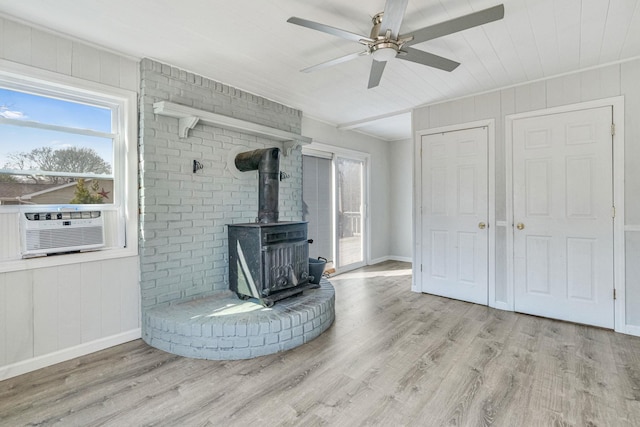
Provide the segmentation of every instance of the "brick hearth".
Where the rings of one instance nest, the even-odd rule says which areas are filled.
[[[216,360],[246,359],[279,352],[299,346],[317,337],[331,325],[335,317],[335,290],[329,280],[322,278],[319,289],[306,290],[302,295],[282,300],[270,308],[265,308],[254,300],[239,300],[231,291],[221,291],[206,297],[165,306],[159,306],[145,311],[143,318],[144,327],[143,339],[149,344],[164,351],[188,357]]]

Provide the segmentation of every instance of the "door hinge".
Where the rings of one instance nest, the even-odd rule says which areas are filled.
[[[614,287],[613,292],[613,299],[616,300],[617,298],[616,294],[616,290]]]
[[[615,206],[612,206],[612,218],[615,218],[616,216],[616,211]]]
[[[423,267],[421,263],[420,268],[421,273],[423,271]]]
[[[615,123],[612,123],[611,126],[611,135],[614,136],[615,136]]]

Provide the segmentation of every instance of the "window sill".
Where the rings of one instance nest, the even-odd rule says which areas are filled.
[[[122,248],[106,249],[87,252],[40,257],[24,259],[0,261],[0,273],[32,270],[42,268],[54,267],[66,265],[87,263],[129,257],[138,256],[137,246],[136,248]]]

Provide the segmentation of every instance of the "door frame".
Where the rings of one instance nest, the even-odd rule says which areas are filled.
[[[414,172],[413,176],[414,184],[413,211],[414,215],[413,228],[413,234],[416,238],[413,247],[413,278],[411,290],[415,292],[421,292],[421,285],[423,280],[422,267],[423,261],[422,256],[422,175],[423,168],[422,161],[422,137],[427,135],[451,132],[483,127],[487,127],[487,179],[488,191],[487,195],[488,209],[488,271],[488,307],[495,307],[495,241],[496,229],[495,206],[495,119],[482,120],[420,130],[415,132],[414,141]]]
[[[325,158],[331,158],[332,193],[331,197],[333,244],[331,257],[336,267],[336,273],[341,273],[352,270],[371,263],[371,224],[369,212],[370,196],[370,174],[371,154],[364,152],[348,149],[324,143],[314,141],[310,144],[302,147],[302,154],[314,155],[314,153],[325,153]],[[364,229],[363,244],[363,263],[346,269],[337,267],[337,262],[336,258],[338,241],[337,237],[336,210],[336,190],[335,175],[336,171],[335,160],[338,157],[350,158],[363,161],[364,165],[363,184],[363,225]]]
[[[624,97],[620,96],[591,101],[514,114],[505,116],[506,215],[507,219],[506,247],[507,259],[507,270],[506,274],[507,286],[507,300],[501,304],[506,310],[515,311],[514,288],[515,284],[514,271],[514,217],[513,194],[513,121],[520,119],[578,111],[587,109],[612,106],[612,123],[616,124],[612,143],[613,181],[613,201],[615,208],[615,214],[613,228],[613,250],[614,262],[613,266],[614,284],[616,295],[614,302],[614,328],[615,332],[631,333],[626,329],[625,312],[625,242],[624,207]]]

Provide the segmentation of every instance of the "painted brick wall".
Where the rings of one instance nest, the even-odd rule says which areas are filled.
[[[258,204],[257,171],[246,172],[238,179],[225,167],[230,151],[243,147],[246,151],[269,147],[283,148],[280,142],[198,123],[185,139],[178,136],[178,120],[153,114],[153,103],[164,100],[300,134],[302,112],[289,107],[150,59],[142,59],[141,66],[140,132],[140,196],[141,234],[140,239],[142,308],[147,308],[208,294],[212,291],[228,289],[227,224],[253,222],[257,216]],[[280,221],[302,220],[302,156],[299,147],[289,155],[281,154],[280,169],[291,176],[280,183]],[[197,160],[205,167],[196,173],[192,172],[193,160]]]

